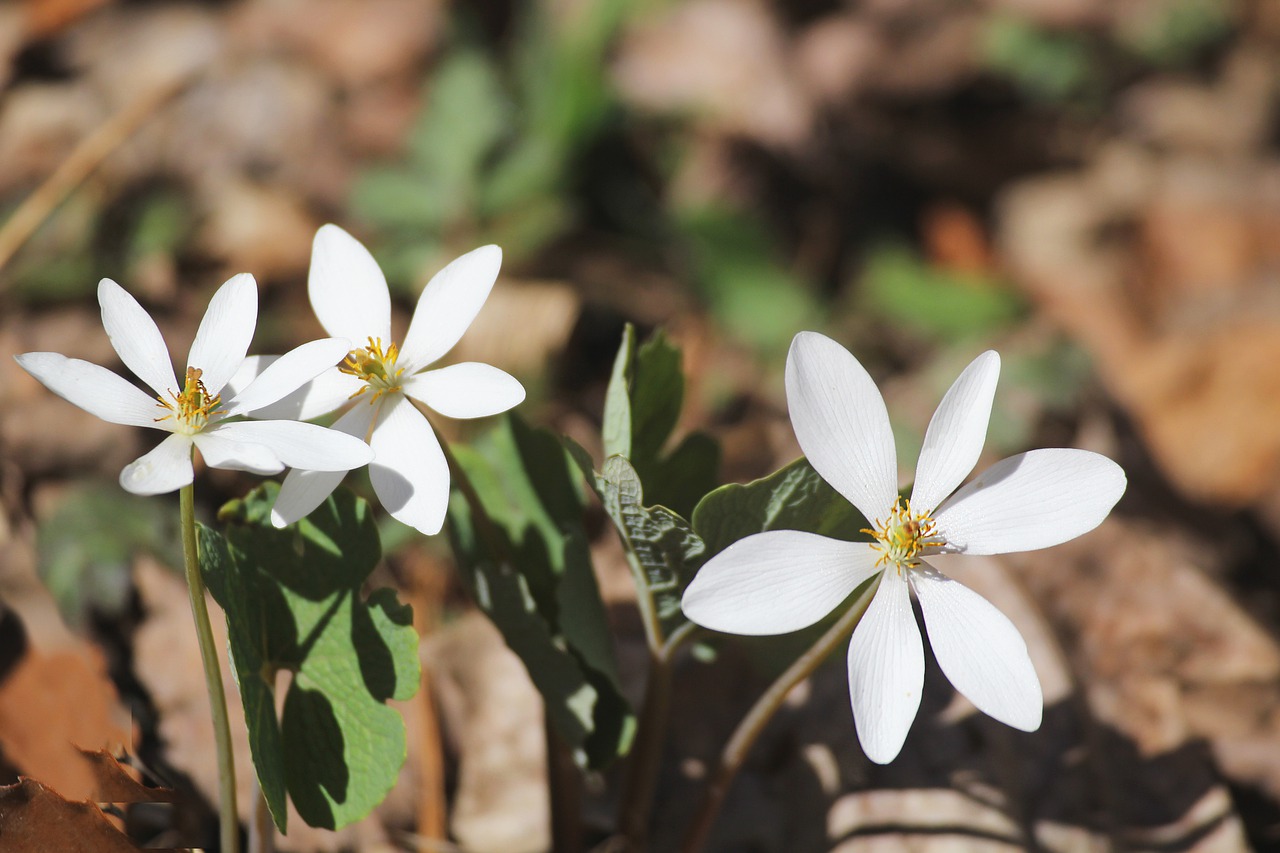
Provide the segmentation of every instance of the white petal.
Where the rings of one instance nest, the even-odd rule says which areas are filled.
[[[156,421],[168,411],[144,392],[118,375],[96,364],[50,352],[32,352],[15,356],[16,363],[60,397],[105,421],[119,424],[164,429],[167,421]]]
[[[450,418],[474,418],[490,416],[509,410],[525,400],[525,390],[518,380],[496,367],[476,362],[465,362],[434,370],[430,370],[411,377],[404,387],[405,393],[424,403],[432,409]]]
[[[502,260],[502,250],[493,244],[474,250],[456,259],[433,276],[421,294],[401,350],[401,358],[411,372],[431,364],[451,350],[475,318],[488,296],[496,279]]]
[[[786,633],[812,625],[838,606],[857,587],[875,572],[874,564],[879,554],[866,543],[850,543],[800,531],[780,530],[754,534],[732,544],[701,567],[683,595],[682,608],[689,620],[713,630],[744,635],[766,635]]]
[[[352,400],[354,395],[367,385],[362,380],[333,368],[322,373],[278,401],[256,410],[251,416],[263,419],[278,419],[309,420],[331,412]],[[360,400],[367,407],[367,395],[353,399]]]
[[[282,484],[281,489],[272,510],[272,522],[277,527],[283,527],[304,517],[325,501],[345,476],[345,471],[333,472],[295,469],[289,472]],[[332,429],[364,440],[368,434],[378,407],[361,403],[356,405],[333,424]]]
[[[866,755],[877,764],[888,764],[898,755],[915,718],[920,704],[924,677],[923,643],[914,617],[907,583],[894,568],[883,572],[878,590],[852,637],[848,655],[848,664],[851,701],[859,740]]]
[[[124,364],[159,395],[167,398],[174,390],[181,391],[181,385],[176,382],[169,351],[157,326],[151,317],[132,296],[112,280],[103,278],[99,283],[98,294],[103,324],[112,345]]]
[[[211,395],[219,394],[244,360],[255,330],[257,315],[257,290],[254,278],[248,274],[239,274],[226,281],[213,296],[198,329],[190,350],[187,365],[202,370],[202,380]]]
[[[128,465],[122,470],[119,480],[121,486],[128,491],[140,495],[156,495],[174,491],[192,482],[194,477],[191,455],[192,440],[190,436],[183,434],[171,434],[154,449]]]
[[[323,503],[345,477],[346,471],[335,472],[294,469],[287,474],[282,484],[271,514],[271,521],[275,527],[280,528],[299,520],[307,515]]]
[[[324,372],[333,369],[351,348],[345,338],[326,338],[304,344],[266,363],[261,357],[244,360],[258,371],[248,383],[239,387],[223,407],[227,414],[240,414],[254,411],[281,400]],[[233,383],[246,375],[243,367],[233,379]]]
[[[364,346],[368,337],[381,339],[384,345],[390,345],[390,297],[385,277],[372,256],[362,244],[340,227],[328,224],[321,227],[314,238],[308,287],[311,304],[321,324],[330,335],[348,339],[355,346]]]
[[[1040,684],[1023,639],[1011,621],[979,594],[927,566],[922,566],[912,573],[911,582],[921,606],[925,625],[934,654],[942,670],[954,687],[984,713],[1024,732],[1039,729],[1043,711],[1043,697]]]
[[[263,475],[274,474],[284,470],[285,465],[272,449],[262,444],[243,441],[231,434],[226,433],[227,428],[234,425],[219,425],[208,428],[192,437],[207,466],[214,468],[243,471]]]
[[[268,447],[287,467],[321,471],[345,471],[368,464],[373,458],[373,451],[363,440],[343,432],[316,425],[287,420],[242,421],[217,427],[220,436],[247,443],[255,443]]]
[[[242,361],[224,387],[222,395],[228,403],[249,385],[269,366],[281,357],[276,355],[257,355],[248,356]]]
[[[870,376],[851,353],[835,341],[815,332],[801,332],[793,339],[786,366],[786,386],[790,418],[798,441],[811,466],[835,489],[857,507],[870,522],[885,516],[897,500],[895,445],[884,401]]]
[[[447,463],[433,430],[422,414],[403,396],[397,395],[384,404],[371,438],[371,443],[376,456],[369,468],[372,485],[382,505],[395,518],[427,535],[438,533],[442,526],[447,508],[450,482]]]
[[[917,466],[911,502],[915,511],[932,511],[973,471],[984,444],[1000,369],[1000,359],[995,351],[987,351],[971,362],[956,380],[941,401],[929,424]]]
[[[934,514],[939,534],[946,540],[948,553],[995,554],[1039,549],[1065,542],[1093,529],[1104,519],[1125,490],[1126,479],[1122,468],[1102,455],[1078,449],[1040,449],[1014,456],[993,465],[943,503]]]

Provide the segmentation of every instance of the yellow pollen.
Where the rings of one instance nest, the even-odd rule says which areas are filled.
[[[882,552],[876,563],[877,567],[892,563],[900,569],[913,567],[919,564],[917,557],[926,547],[941,547],[946,541],[936,535],[936,524],[928,512],[916,513],[912,511],[909,499],[898,498],[886,520],[877,519],[875,530],[865,529],[861,531],[875,537],[874,547]]]
[[[358,378],[367,383],[349,397],[353,399],[367,392],[371,392],[370,403],[376,401],[382,394],[401,390],[400,377],[404,368],[397,368],[398,346],[393,341],[384,351],[381,338],[368,337],[368,346],[361,349],[352,350],[339,367],[340,371]]]
[[[202,381],[202,369],[187,367],[183,391],[179,393],[170,392],[173,402],[158,396],[159,405],[169,411],[158,419],[154,419],[158,422],[175,418],[193,431],[198,431],[204,427],[221,403],[221,395],[211,395]]]

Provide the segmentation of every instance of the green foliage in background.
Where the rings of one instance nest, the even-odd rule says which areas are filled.
[[[156,500],[123,492],[114,484],[91,484],[74,488],[64,496],[51,516],[41,522],[37,535],[38,572],[57,603],[64,619],[73,627],[82,625],[91,611],[118,616],[127,605],[132,588],[131,560],[140,553],[152,554],[169,566],[181,565],[181,555],[176,546],[177,530],[170,510]]]
[[[476,601],[501,632],[511,649],[519,656],[544,699],[548,718],[583,766],[598,770],[628,751],[636,722],[621,692],[605,610],[594,575],[583,518],[584,504],[578,477],[558,439],[549,431],[532,428],[513,412],[472,448],[455,446],[453,450],[467,482],[455,481],[447,525],[462,575]]]
[[[410,134],[403,163],[369,170],[361,177],[353,201],[357,213],[385,238],[377,253],[392,285],[412,290],[423,270],[440,266],[451,257],[483,243],[498,243],[511,259],[529,255],[573,225],[577,216],[570,194],[577,158],[595,140],[617,108],[604,68],[606,51],[632,5],[625,2],[586,3],[572,13],[552,15],[543,4],[524,5],[507,62],[465,38],[458,38],[433,72],[425,92],[423,110]]]
[[[952,343],[986,335],[1010,326],[1024,315],[1025,308],[1021,300],[1001,281],[984,276],[952,273],[929,265],[913,251],[901,245],[889,244],[871,253],[862,276],[861,289],[867,308],[896,327],[934,342]]]
[[[225,534],[201,525],[198,531],[202,568],[209,590],[226,612],[230,645],[260,786],[278,828],[286,830],[285,792],[308,825],[336,830],[366,816],[393,787],[406,756],[405,725],[399,713],[385,703],[410,698],[419,686],[418,637],[411,623],[411,608],[399,602],[393,590],[383,588],[364,598],[360,591],[383,553],[369,504],[340,488],[304,520],[282,531],[271,526],[270,513],[280,486],[270,481],[243,498],[227,504],[218,515],[226,525]],[[276,714],[276,673],[291,672],[280,718]]]

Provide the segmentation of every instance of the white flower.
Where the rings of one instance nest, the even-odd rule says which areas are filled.
[[[432,427],[410,399],[450,418],[475,418],[501,413],[520,403],[526,395],[521,384],[507,373],[483,363],[464,362],[437,369],[426,369],[452,349],[482,307],[496,279],[502,251],[491,244],[461,256],[441,270],[425,285],[402,344],[392,341],[390,298],[385,278],[370,253],[348,233],[334,225],[324,225],[315,235],[309,281],[309,298],[321,324],[330,334],[366,344],[351,351],[342,365],[324,373],[287,400],[257,414],[276,416],[283,414],[306,420],[328,413],[353,399],[354,405],[334,423],[333,428],[368,439],[376,454],[369,471],[375,493],[392,516],[428,535],[440,532],[449,497],[449,473],[445,457]],[[273,522],[279,527],[301,518],[323,501],[344,477],[342,472],[294,470],[287,475],[272,513]]]
[[[345,340],[329,339],[314,341],[291,351],[240,392],[222,400],[224,386],[243,361],[257,322],[257,292],[253,277],[242,273],[225,282],[213,297],[192,344],[183,381],[177,382],[169,353],[158,327],[137,301],[113,281],[104,278],[97,289],[105,330],[121,361],[156,393],[154,398],[104,367],[51,352],[33,352],[14,356],[20,366],[59,396],[107,422],[154,428],[170,433],[155,449],[126,466],[119,477],[122,487],[136,494],[151,495],[177,490],[193,481],[192,446],[198,447],[209,466],[269,474],[295,464],[345,470],[367,463],[373,451],[364,443],[319,426],[288,421],[227,422],[228,418],[278,400],[336,362],[349,345]]]
[[[1039,728],[1043,710],[1042,690],[1020,634],[1008,619],[982,597],[940,573],[921,558],[939,554],[986,555],[1038,549],[1065,542],[1098,526],[1121,496],[1127,483],[1120,467],[1101,455],[1077,449],[1039,449],[1000,461],[957,491],[981,455],[999,371],[999,355],[989,351],[974,359],[944,396],[927,429],[910,502],[898,499],[895,448],[886,407],[869,374],[846,349],[823,335],[805,331],[795,337],[788,357],[786,383],[790,417],[801,448],[816,471],[876,526],[873,542],[849,543],[799,531],[772,531],[752,535],[727,548],[703,566],[683,595],[683,610],[692,621],[714,630],[751,635],[781,634],[812,625],[840,604],[859,584],[879,574],[878,587],[848,646],[848,667],[852,707],[860,743],[871,760],[888,764],[899,752],[920,704],[925,658],[908,591],[916,593],[937,662],[953,686],[983,712],[1024,732]]]

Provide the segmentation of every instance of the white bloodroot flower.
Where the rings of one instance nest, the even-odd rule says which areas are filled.
[[[373,452],[364,442],[319,426],[288,421],[227,421],[291,393],[340,358],[349,342],[332,338],[310,342],[292,350],[240,392],[223,399],[224,386],[245,360],[257,320],[257,291],[253,277],[242,273],[225,282],[213,296],[192,344],[183,381],[177,382],[168,349],[156,324],[134,298],[113,281],[104,278],[97,289],[104,327],[121,361],[156,393],[153,397],[111,371],[96,364],[50,352],[32,352],[14,356],[20,366],[55,393],[88,412],[111,423],[154,428],[170,433],[156,448],[123,468],[120,485],[134,494],[153,495],[174,491],[193,482],[192,446],[199,448],[207,465],[268,475],[298,464],[343,471],[367,463]]]
[[[452,349],[483,306],[496,279],[502,256],[498,246],[488,245],[461,256],[439,271],[423,289],[402,345],[392,339],[390,297],[385,277],[367,248],[336,225],[324,225],[315,236],[308,286],[311,304],[322,326],[332,335],[347,338],[356,345],[342,364],[324,373],[287,400],[257,414],[269,416],[289,415],[304,421],[326,414],[351,401],[355,404],[332,425],[334,429],[368,439],[376,454],[368,472],[377,498],[394,518],[430,536],[440,531],[447,511],[450,477],[444,453],[431,425],[414,401],[450,418],[477,418],[501,413],[524,401],[524,386],[504,371],[483,363],[463,362],[436,369],[426,369]],[[345,475],[341,472],[302,470],[312,466],[297,466],[285,479],[272,514],[273,523],[281,527],[306,515],[329,495]]]
[[[683,595],[683,610],[692,621],[714,630],[747,635],[779,634],[810,626],[839,605],[863,582],[878,575],[878,587],[850,642],[848,657],[850,694],[858,737],[867,756],[882,765],[896,758],[919,708],[924,673],[924,652],[910,599],[914,590],[937,662],[954,687],[983,712],[1017,729],[1034,732],[1042,722],[1042,691],[1023,639],[1010,621],[984,598],[934,569],[922,558],[945,554],[987,555],[1039,549],[1068,541],[1098,526],[1121,496],[1127,483],[1121,467],[1099,454],[1076,449],[1037,449],[1000,461],[957,490],[980,458],[999,372],[999,356],[991,350],[977,357],[961,374],[943,398],[927,429],[910,501],[898,498],[895,447],[885,403],[867,372],[845,348],[823,335],[804,331],[795,337],[787,360],[786,385],[790,417],[801,448],[816,471],[868,519],[876,519],[872,542],[844,542],[800,531],[770,531],[749,536],[725,549],[702,567]]]

